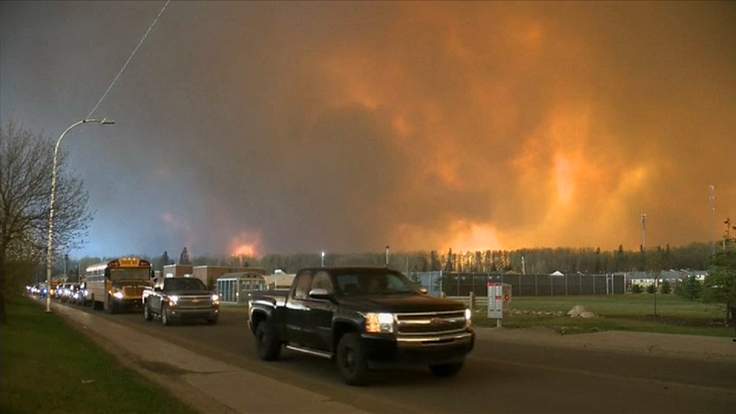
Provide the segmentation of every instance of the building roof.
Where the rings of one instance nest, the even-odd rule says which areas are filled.
[[[226,273],[221,276],[217,278],[217,280],[224,279],[250,278],[257,277],[262,279],[265,277],[262,273],[255,271],[247,271],[245,272],[236,272]]]

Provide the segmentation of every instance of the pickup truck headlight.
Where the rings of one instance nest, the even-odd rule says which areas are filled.
[[[366,313],[365,316],[365,329],[367,333],[394,333],[394,315],[390,313]]]
[[[212,294],[211,296],[211,300],[213,304],[218,304],[219,302],[219,296],[216,294]]]
[[[177,303],[179,299],[179,296],[175,295],[171,295],[170,297],[169,295],[169,302],[171,306],[172,304],[174,307]]]
[[[117,299],[123,299],[124,295],[122,291],[118,291],[113,294],[113,296]]]
[[[466,326],[469,327],[471,326],[472,312],[470,309],[466,308],[465,311]]]

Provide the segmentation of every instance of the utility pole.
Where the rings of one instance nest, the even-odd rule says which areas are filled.
[[[321,253],[321,267],[325,268],[325,253],[323,250]]]
[[[644,251],[646,246],[646,220],[647,216],[645,212],[641,212],[641,243],[642,251]]]
[[[646,224],[647,214],[641,211],[641,252],[643,256],[645,254],[646,244],[646,231],[647,229]],[[657,269],[652,269],[654,276],[654,316],[657,317],[657,301],[658,279]],[[647,269],[646,262],[643,262],[643,264],[645,271],[649,271]]]
[[[385,267],[389,268],[390,254],[390,249],[389,245],[386,245],[385,250]]]
[[[525,258],[522,254],[521,259],[522,274],[525,275],[526,275],[526,273]]]
[[[723,249],[724,253],[726,251],[727,243],[730,238],[730,227],[731,229],[730,222],[731,224],[730,218],[726,218],[725,222],[724,223],[726,227],[724,236],[723,241]]]
[[[709,202],[709,207],[711,211],[711,228],[709,232],[715,230],[716,228],[715,202],[716,200],[715,189],[715,185],[709,185],[709,194],[708,198]],[[715,255],[715,239],[713,239],[711,234],[712,241],[711,242],[711,256]]]

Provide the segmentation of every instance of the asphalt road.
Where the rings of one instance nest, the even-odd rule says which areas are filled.
[[[79,308],[83,311],[96,313],[196,351],[269,377],[319,393],[330,399],[349,404],[364,410],[385,413],[563,413],[584,412],[607,413],[631,412],[702,413],[736,413],[736,363],[674,359],[670,358],[597,351],[574,352],[570,350],[539,345],[510,344],[479,340],[464,369],[457,377],[449,379],[436,378],[423,369],[382,371],[376,373],[374,381],[369,387],[351,387],[343,384],[336,369],[330,361],[288,351],[284,352],[279,362],[264,362],[256,359],[254,339],[247,329],[245,309],[226,309],[215,326],[197,323],[186,323],[164,328],[158,321],[145,322],[141,314],[106,315],[102,312]]]

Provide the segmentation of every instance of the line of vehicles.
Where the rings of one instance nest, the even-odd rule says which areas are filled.
[[[152,277],[152,267],[149,261],[133,257],[125,257],[87,267],[81,282],[73,283],[52,284],[49,290],[44,286],[35,288],[42,297],[47,293],[61,302],[86,306],[104,310],[111,314],[128,311],[142,311],[146,320],[159,319],[163,325],[169,325],[174,321],[188,319],[204,319],[210,324],[217,323],[219,315],[219,296],[207,288],[199,279],[179,277],[155,281]]]
[[[471,319],[473,313],[461,303],[431,296],[400,272],[386,268],[364,267],[304,268],[296,274],[290,289],[266,291],[254,294],[248,304],[248,326],[255,340],[258,357],[266,361],[277,360],[284,349],[333,360],[345,382],[351,385],[362,385],[370,381],[371,371],[383,368],[418,364],[425,366],[436,376],[446,377],[456,375],[462,368],[466,357],[473,349],[475,337]],[[152,283],[150,262],[135,258],[122,258],[88,268],[83,280],[80,284],[68,283],[56,287],[55,292],[62,302],[86,304],[114,313],[126,309],[142,310],[144,320],[159,319],[164,326],[177,319],[199,318],[211,324],[217,323],[219,315],[219,297],[196,278],[175,277]]]

